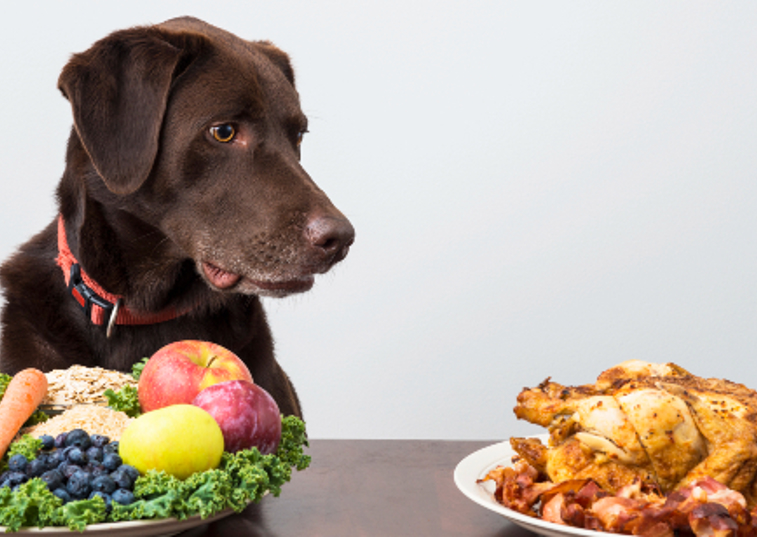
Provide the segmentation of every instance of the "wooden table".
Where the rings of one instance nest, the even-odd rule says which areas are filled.
[[[312,465],[307,469],[293,474],[292,481],[284,485],[281,496],[277,498],[268,496],[239,514],[183,533],[182,537],[218,536],[335,537],[402,537],[406,536],[533,537],[532,533],[519,528],[502,517],[475,504],[459,491],[453,482],[453,471],[458,462],[471,452],[496,442],[461,441],[347,440],[311,440],[306,453],[312,456]]]

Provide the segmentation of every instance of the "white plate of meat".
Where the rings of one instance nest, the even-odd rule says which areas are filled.
[[[526,388],[518,395],[515,416],[548,429],[551,436],[516,438],[476,451],[459,463],[453,476],[459,489],[473,501],[527,529],[546,536],[585,535],[597,533],[632,534],[647,537],[670,537],[682,533],[704,537],[719,536],[757,536],[757,391],[727,380],[697,377],[676,364],[658,364],[631,359],[600,373],[595,383],[567,387],[547,379],[534,388]]]
[[[497,502],[494,496],[494,486],[492,482],[478,483],[483,479],[494,469],[499,466],[511,466],[513,457],[517,455],[508,442],[501,442],[479,450],[465,457],[457,466],[454,471],[454,481],[459,490],[470,499],[483,507],[501,515],[513,523],[535,533],[549,537],[582,536],[592,535],[598,533],[590,530],[552,523],[514,511]],[[547,435],[536,436],[546,443]]]
[[[638,500],[643,496],[638,483],[633,483],[614,494],[602,492],[600,487],[590,479],[556,483],[545,480],[530,484],[526,473],[520,473],[527,464],[507,442],[501,442],[476,451],[463,459],[454,470],[454,481],[459,490],[470,499],[483,507],[501,515],[518,526],[546,537],[617,535],[621,533],[609,529],[626,524],[622,534],[636,534],[648,537],[672,537],[680,533],[697,537],[728,536],[757,536],[757,509],[749,513],[746,508],[743,496],[710,478],[703,478],[688,486],[666,496],[646,495],[646,500]],[[512,469],[517,476],[512,482],[524,483],[512,500],[517,501],[532,494],[540,499],[528,504],[533,510],[531,515],[523,514],[531,509],[521,504],[522,512],[506,507],[495,498],[496,481],[484,479],[497,473],[503,468]],[[544,497],[555,499],[559,490],[563,492],[568,490],[579,491],[578,496],[586,494],[594,496],[594,501],[584,514],[568,523],[556,523],[541,518],[570,516],[571,502],[559,501],[556,508],[544,504]],[[546,443],[548,435],[530,437]],[[590,529],[592,525],[597,526],[597,531]],[[607,525],[608,518],[613,522]]]

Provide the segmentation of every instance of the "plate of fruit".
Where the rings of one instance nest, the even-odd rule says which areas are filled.
[[[295,416],[282,417],[273,398],[253,381],[245,365],[227,350],[206,342],[175,342],[136,364],[128,381],[103,390],[104,401],[67,401],[56,393],[56,413],[44,414],[57,373],[26,369],[13,376],[0,375],[0,532],[64,534],[86,530],[89,535],[160,535],[173,534],[239,512],[268,493],[278,496],[284,483],[290,480],[293,470],[305,470],[311,459],[302,451],[307,444],[304,422]],[[185,389],[177,390],[176,356],[184,356]],[[225,353],[226,359],[208,367],[207,352]],[[170,369],[172,383],[159,382]],[[187,348],[199,349],[194,353],[186,353]]]

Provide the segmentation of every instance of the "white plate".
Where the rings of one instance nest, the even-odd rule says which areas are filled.
[[[516,454],[508,442],[501,442],[477,451],[469,455],[458,464],[454,472],[454,480],[456,485],[468,498],[482,506],[503,516],[513,523],[532,532],[549,537],[581,536],[606,537],[613,534],[599,532],[547,522],[540,519],[525,515],[507,508],[497,502],[493,496],[494,483],[477,484],[477,480],[483,478],[498,465],[508,466],[512,465],[512,457]],[[535,436],[546,443],[548,435]]]
[[[227,509],[203,520],[198,514],[181,521],[174,518],[151,520],[93,524],[86,527],[85,534],[88,537],[150,537],[174,535],[183,531],[227,517],[235,513],[234,509]],[[64,535],[68,537],[75,535],[82,535],[78,532],[72,532],[66,527],[46,527],[41,529],[37,528],[23,528],[17,532],[6,534],[11,536],[18,535],[41,534],[47,536]],[[7,531],[6,527],[0,525],[0,533]]]

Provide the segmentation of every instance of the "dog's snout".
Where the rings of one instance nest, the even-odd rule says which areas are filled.
[[[345,258],[354,240],[355,234],[353,226],[347,219],[320,215],[311,218],[305,227],[305,234],[310,245],[329,266]]]

